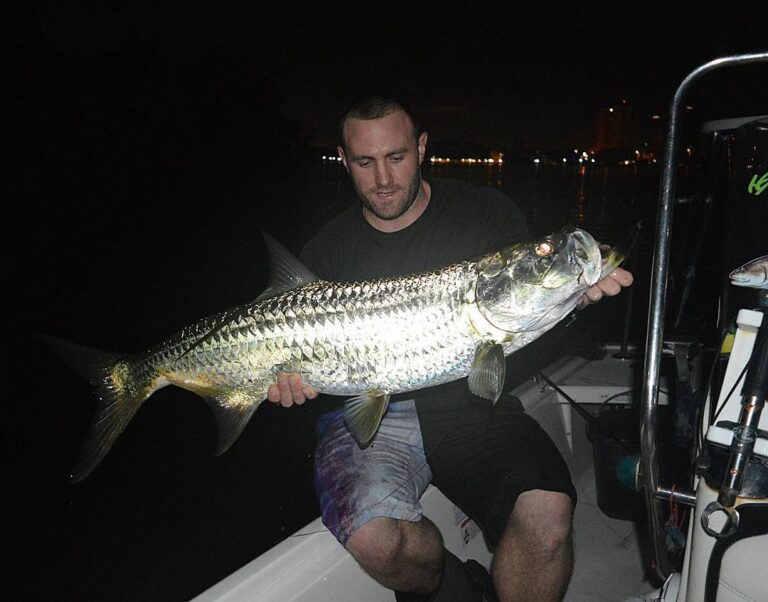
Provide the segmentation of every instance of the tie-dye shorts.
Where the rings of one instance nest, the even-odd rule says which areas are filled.
[[[315,484],[324,524],[344,546],[351,533],[375,517],[389,517],[400,520],[419,521],[423,513],[419,500],[433,476],[426,460],[418,417],[413,399],[390,403],[373,442],[366,449],[360,449],[345,425],[342,410],[327,413],[321,416],[317,425],[319,442],[315,460]]]
[[[567,466],[552,440],[534,419],[523,412],[519,399],[505,395],[495,406],[484,400],[473,401],[460,394],[435,398],[392,402],[372,443],[367,449],[360,449],[344,424],[342,409],[321,416],[318,425],[318,446],[315,461],[315,485],[325,525],[344,546],[353,532],[373,518],[380,517],[417,521],[423,516],[419,500],[430,482],[479,524],[491,545],[496,545],[505,529],[518,495],[535,489],[565,493],[575,506],[576,495]]]

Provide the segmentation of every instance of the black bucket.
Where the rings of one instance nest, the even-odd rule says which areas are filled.
[[[626,470],[640,454],[639,415],[636,410],[627,406],[608,406],[593,420],[587,423],[587,436],[593,446],[597,502],[602,512],[610,517],[623,520],[642,521],[646,518],[642,492],[630,488],[632,479],[623,474],[620,480],[619,473]]]

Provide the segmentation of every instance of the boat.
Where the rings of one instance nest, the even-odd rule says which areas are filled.
[[[702,244],[693,245],[675,274],[671,252],[673,208],[675,204],[681,121],[686,94],[694,82],[714,71],[768,62],[768,52],[722,57],[699,66],[682,81],[671,103],[657,216],[645,347],[629,345],[626,327],[622,341],[562,356],[510,391],[550,435],[568,464],[579,496],[574,515],[575,568],[565,599],[570,602],[629,601],[698,602],[703,601],[768,601],[768,582],[762,573],[768,554],[768,417],[760,413],[768,392],[768,344],[761,344],[768,330],[768,291],[735,290],[722,273],[715,273],[723,283],[705,305],[717,309],[710,332],[718,334],[714,342],[705,336],[680,336],[681,326],[702,294],[693,275]],[[369,577],[326,529],[318,518],[194,598],[195,602],[392,601],[394,594]],[[768,181],[768,114],[703,123],[700,132],[708,147],[703,167],[700,219],[692,229],[694,240],[702,240],[708,228],[738,210],[738,200],[754,201],[762,173]],[[422,498],[424,513],[440,528],[447,548],[463,560],[472,558],[489,567],[492,555],[477,525],[431,485]],[[723,244],[723,267],[733,269],[748,259],[768,252],[766,208],[742,230],[738,245]],[[723,157],[728,157],[727,177],[723,177]],[[768,191],[761,205],[768,207]]]

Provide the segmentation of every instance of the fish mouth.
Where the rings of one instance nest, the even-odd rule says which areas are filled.
[[[585,286],[591,286],[597,282],[600,278],[600,272],[601,258],[599,246],[595,239],[587,232],[576,227],[572,232],[572,239],[573,248],[572,255],[574,263],[581,268],[580,272],[577,279],[578,283]]]
[[[734,271],[729,274],[729,278],[732,282],[737,283],[749,283],[751,279],[745,273],[741,272]]]
[[[562,229],[561,234],[565,239],[562,252],[548,270],[541,282],[542,288],[551,289],[561,288],[566,280],[575,281],[581,286],[590,286],[599,280],[600,262],[601,262],[599,246],[592,236],[585,231],[574,227]]]

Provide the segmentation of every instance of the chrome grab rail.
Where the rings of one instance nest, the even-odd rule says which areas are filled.
[[[662,526],[661,501],[655,496],[660,489],[659,484],[656,438],[659,375],[663,340],[663,328],[669,260],[672,211],[676,180],[676,166],[679,148],[679,124],[684,95],[692,84],[704,75],[720,68],[768,61],[768,52],[723,57],[713,60],[693,70],[680,84],[672,101],[666,141],[660,192],[654,253],[651,275],[651,294],[645,352],[645,366],[641,402],[641,467],[640,471],[646,504],[646,510],[657,573],[664,579],[674,570],[667,555]]]

